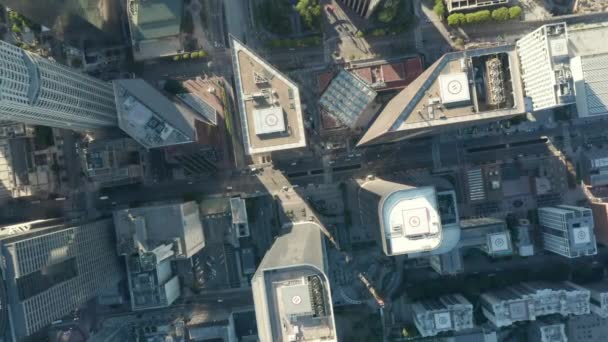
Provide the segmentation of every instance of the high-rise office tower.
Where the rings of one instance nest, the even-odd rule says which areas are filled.
[[[520,63],[525,96],[531,104],[531,109],[537,111],[575,103],[573,77],[570,69],[569,42],[566,23],[555,23],[542,26],[536,30],[526,35],[517,41],[516,45]]]
[[[432,299],[416,302],[412,304],[412,310],[414,314],[414,323],[419,332],[423,336],[434,336],[440,333],[448,331],[459,331],[473,328],[473,306],[466,298],[459,294],[451,294]]]
[[[117,125],[117,115],[112,85],[35,55],[5,42],[0,42],[0,67],[3,71],[0,77],[0,119],[38,125],[77,130],[85,130]]]
[[[543,207],[538,209],[538,214],[539,224],[542,229],[542,236],[544,249],[569,258],[573,258],[598,254],[594,232],[594,223],[591,209],[587,208],[563,205],[553,207]]]
[[[417,187],[396,183],[373,177],[360,181],[358,197],[362,223],[374,231],[380,231],[376,235],[386,256],[402,255],[407,254],[409,258],[426,255],[447,253],[457,246],[460,236],[460,230],[454,192],[450,190],[437,193],[435,187],[429,186]]]
[[[106,219],[83,224],[66,225],[54,220],[40,221],[7,227],[0,227],[0,270],[3,282],[0,292],[0,340],[17,341],[32,335],[55,320],[61,318],[97,295],[101,289],[114,285],[119,281],[121,272],[113,238],[114,231],[111,219]]]
[[[264,342],[312,341],[337,342],[330,285],[327,275],[327,256],[320,225],[313,222],[297,222],[287,232],[277,238],[262,260],[251,281],[259,341]]]

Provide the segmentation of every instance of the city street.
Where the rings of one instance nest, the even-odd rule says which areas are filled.
[[[325,172],[331,173],[330,179],[335,182],[355,177],[364,177],[368,174],[384,175],[400,171],[433,167],[432,143],[430,139],[423,139],[402,142],[390,145],[373,146],[357,152],[339,154],[334,156],[331,164],[324,168],[322,162],[316,158],[277,162],[276,169],[287,175],[293,185],[323,184],[327,179]],[[210,179],[204,179],[196,182],[180,181],[154,184],[129,191],[118,189],[107,189],[102,193],[110,197],[110,202],[115,202],[117,206],[144,201],[154,201],[180,198],[188,194],[231,196],[241,194],[258,195],[269,191],[257,178],[273,170],[267,168],[262,171],[253,172],[249,171],[232,175],[223,175]],[[530,132],[522,132],[507,136],[501,135],[472,139],[456,143],[440,143],[439,152],[442,168],[459,167],[493,162],[503,160],[551,154],[547,144],[542,143],[504,148],[496,150],[467,152],[471,148],[538,139],[544,136],[562,136],[562,127],[555,128]],[[584,145],[586,140],[607,136],[603,128],[606,123],[585,123],[575,128],[576,135],[571,142],[574,149]],[[104,201],[100,206],[108,206]]]

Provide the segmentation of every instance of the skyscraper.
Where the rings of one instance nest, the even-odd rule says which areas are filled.
[[[316,341],[333,342],[337,341],[330,285],[327,277],[326,252],[320,225],[313,222],[298,222],[288,229],[289,231],[277,238],[262,260],[251,281],[259,339],[262,342],[282,342],[295,341],[296,335],[300,341]]]
[[[571,70],[570,71],[569,43],[566,23],[555,23],[543,26],[519,39],[516,44],[520,64],[525,96],[531,103],[532,110],[536,111],[570,104],[575,102],[574,87]]]
[[[101,289],[116,284],[120,279],[120,270],[113,239],[113,228],[111,219],[106,219],[84,224],[67,225],[52,221],[43,221],[20,225],[18,230],[13,225],[8,229],[0,228],[0,269],[4,285],[1,292],[5,292],[0,300],[0,323],[0,341],[6,334],[12,337],[8,340],[20,340],[35,333],[53,321],[66,315],[71,311],[96,296]],[[10,331],[5,319],[10,316]]]
[[[473,328],[473,306],[466,298],[459,294],[452,294],[439,297],[435,299],[430,299],[412,304],[412,310],[414,314],[414,323],[419,332],[423,336],[434,336],[440,333],[448,331],[459,331]]]
[[[539,223],[542,229],[542,236],[544,249],[569,258],[573,258],[598,254],[597,253],[596,241],[594,233],[594,223],[591,209],[587,208],[563,205],[553,207],[543,207],[538,209],[538,213]]]
[[[112,85],[25,51],[8,43],[0,42],[0,66],[3,71],[0,77],[0,119],[32,124],[77,130],[85,130],[117,125],[117,116]]]
[[[410,257],[426,255],[447,253],[457,246],[460,236],[460,229],[455,201],[455,195],[453,191],[446,191],[437,193],[435,187],[429,186],[417,187],[391,182],[375,177],[368,177],[359,184],[358,199],[362,223],[380,234],[376,234],[385,254],[389,256],[406,254]]]

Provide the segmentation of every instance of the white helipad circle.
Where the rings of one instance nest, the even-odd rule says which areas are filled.
[[[578,232],[578,237],[581,239],[585,239],[587,236],[586,232],[581,230],[581,231]]]
[[[456,94],[460,93],[462,89],[462,84],[459,82],[461,81],[453,80],[448,83],[448,91],[452,94]]]
[[[278,121],[279,121],[277,116],[274,114],[269,114],[264,118],[266,125],[270,126],[274,126],[277,125]]]
[[[420,225],[420,218],[416,216],[411,216],[409,220],[409,225],[412,227],[416,227]]]
[[[500,247],[501,246],[505,244],[505,243],[504,239],[500,238],[495,240],[495,245]]]
[[[297,305],[301,303],[302,302],[302,298],[301,297],[296,295],[297,296],[293,296],[291,300],[294,305]]]

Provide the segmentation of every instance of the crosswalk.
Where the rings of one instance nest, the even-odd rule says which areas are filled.
[[[469,193],[469,197],[470,201],[476,201],[485,200],[486,196],[485,191],[483,180],[482,170],[479,168],[475,168],[477,169],[472,169],[467,172],[467,177]]]

